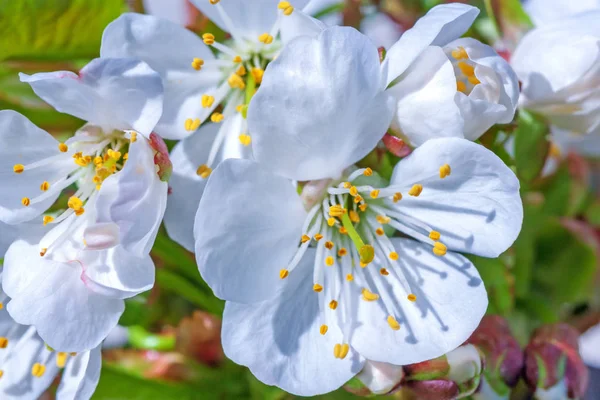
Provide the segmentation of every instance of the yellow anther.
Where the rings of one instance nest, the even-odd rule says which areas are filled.
[[[396,252],[390,252],[388,256],[389,256],[390,259],[395,261],[399,259],[399,254]]]
[[[345,248],[340,248],[337,253],[338,256],[341,257],[345,256],[347,253],[347,249]]]
[[[313,287],[313,291],[317,292],[318,293],[322,291],[323,290],[323,286],[319,284],[314,284]]]
[[[304,234],[303,236],[302,234],[301,241],[302,243],[306,243],[306,242],[310,241],[310,237],[308,235]]]
[[[364,204],[359,205],[359,209],[363,212],[365,212],[368,206],[366,203]]]
[[[363,201],[363,200],[362,196],[358,195],[357,194],[354,198],[354,203],[358,204],[359,203]]]
[[[352,222],[356,223],[360,222],[360,218],[357,212],[353,210],[352,209],[349,213],[349,217]]]
[[[83,207],[78,210],[77,210],[74,212],[76,216],[80,216],[84,214],[85,210]]]
[[[96,156],[95,158],[94,156],[93,162],[96,167],[101,167],[104,161],[102,157],[100,156]]]
[[[400,325],[397,321],[394,316],[389,315],[387,318],[388,325],[389,325],[391,329],[396,331],[400,329]]]
[[[251,69],[251,73],[256,83],[257,84],[261,84],[264,74],[264,70],[261,68],[255,67]]]
[[[200,71],[201,70],[203,65],[204,65],[204,60],[200,58],[194,58],[191,64],[194,69],[198,71]]]
[[[330,250],[334,247],[334,243],[331,241],[326,241],[325,243],[325,247]]]
[[[107,152],[108,156],[112,159],[116,160],[117,162],[121,157],[122,156],[121,152],[112,150],[113,149],[108,149]]]
[[[294,10],[294,8],[295,7],[291,6],[284,9],[283,14],[286,16],[288,16],[292,14]]]
[[[47,215],[43,217],[43,225],[45,226],[50,223],[54,221],[54,217]]]
[[[329,304],[330,309],[334,310],[337,309],[338,303],[336,300],[331,300]]]
[[[339,232],[340,234],[344,234],[344,235],[348,233],[347,229],[346,228],[342,226],[342,227],[339,228]]]
[[[289,275],[289,271],[286,269],[281,269],[279,275],[281,279],[284,279],[288,277]]]
[[[240,104],[236,106],[236,111],[238,112],[242,112],[242,111],[245,106],[244,104]]]
[[[434,254],[440,256],[444,256],[447,252],[447,246],[440,242],[435,242],[432,250]]]
[[[408,300],[412,302],[415,302],[417,299],[416,295],[415,295],[411,293],[407,297]]]
[[[206,45],[210,45],[214,44],[215,40],[215,36],[213,34],[209,33],[206,33],[202,35],[202,38],[204,42]]]
[[[321,325],[319,330],[321,335],[325,335],[326,334],[328,330],[328,326],[326,325]]]
[[[551,142],[550,144],[549,153],[548,153],[550,157],[554,158],[559,159],[561,158],[562,152],[561,150],[555,143]]]
[[[219,3],[221,1],[219,0],[209,0],[209,2],[213,5],[215,5]]]
[[[4,373],[3,370],[0,370],[0,380],[2,378]]]
[[[366,301],[376,301],[379,299],[379,295],[374,293],[373,293],[366,288],[363,288],[362,291],[362,299]]]
[[[361,268],[365,268],[368,264],[361,261],[360,260],[359,264]]]
[[[439,170],[439,175],[442,179],[450,175],[451,173],[451,167],[448,165],[450,164],[445,164],[441,166]]]
[[[8,345],[8,338],[4,337],[0,337],[0,349],[5,349]]]
[[[15,164],[13,167],[14,174],[15,173],[19,174],[22,173],[24,170],[24,165],[20,164]]]
[[[451,52],[452,57],[458,60],[463,59],[467,59],[469,58],[467,53],[464,47],[460,46],[459,47]]]
[[[34,377],[38,377],[38,378],[43,376],[45,372],[46,367],[42,364],[38,363],[35,363],[32,368],[31,372]]]
[[[40,185],[40,190],[43,191],[47,191],[50,187],[50,186],[49,182],[45,181]]]
[[[0,302],[0,309],[1,311],[4,307],[4,306],[3,302]]]
[[[222,122],[224,118],[223,114],[216,112],[211,115],[211,121],[214,123],[218,123]]]
[[[344,182],[343,185],[344,188],[348,189],[352,187],[352,184],[349,182]]]
[[[431,231],[429,234],[429,238],[435,241],[439,240],[441,236],[439,232],[437,231]]]
[[[335,344],[334,347],[333,353],[335,358],[340,358],[341,350],[342,345],[340,344]]]
[[[262,33],[258,38],[258,40],[262,43],[267,44],[271,44],[273,41],[273,36],[272,36],[268,33]]]
[[[331,217],[329,218],[328,218],[327,222],[330,227],[333,227],[334,226],[336,221],[335,218]]]
[[[348,274],[346,275],[346,279],[349,283],[350,282],[354,280],[353,274]]]
[[[462,61],[457,64],[457,65],[463,74],[467,76],[467,77],[472,76],[474,76],[474,66],[471,65],[463,61]]]
[[[392,220],[389,217],[381,215],[378,215],[376,218],[377,222],[381,224],[387,224]]]
[[[467,78],[470,83],[474,85],[477,85],[481,83],[481,82],[477,77],[473,75],[474,76],[470,76]]]
[[[344,215],[346,213],[346,209],[340,205],[334,205],[329,207],[329,215],[332,217],[340,217]]]
[[[202,107],[206,108],[210,108],[213,105],[214,101],[214,97],[210,95],[206,95],[206,94],[201,96],[201,103]]]
[[[98,192],[101,188],[101,185],[96,185],[96,189]]]
[[[376,231],[375,231],[377,235],[382,236],[385,234],[384,230],[381,228],[377,228]]]
[[[29,206],[31,201],[30,200],[28,197],[23,197],[21,201],[22,205],[26,207],[28,207]]]
[[[68,151],[68,147],[67,145],[63,143],[59,143],[58,147],[59,151],[64,153]]]
[[[313,238],[317,241],[321,240],[323,237],[323,235],[319,233],[315,234]]]
[[[184,126],[187,131],[192,131],[197,130],[201,123],[199,119],[193,119],[189,118],[185,120],[185,122]]]
[[[64,368],[66,364],[68,354],[64,352],[58,352],[56,356],[56,366],[59,368]]]
[[[245,76],[247,72],[245,67],[243,66],[245,65],[240,65],[238,69],[235,71],[236,75],[241,76],[239,77]]]
[[[362,246],[359,250],[360,261],[365,264],[368,264],[372,262],[375,256],[375,251],[373,246],[368,244]]]
[[[384,276],[388,276],[389,274],[389,273],[386,268],[381,268],[380,270],[380,274]]]
[[[236,88],[242,90],[244,90],[246,86],[244,81],[239,75],[235,74],[231,74],[229,78],[228,79],[228,83],[230,87],[235,89]]]
[[[412,186],[412,188],[408,191],[409,195],[417,197],[422,193],[423,187],[421,184],[416,184]]]
[[[278,5],[278,9],[284,10],[292,5],[287,1],[280,1]]]
[[[465,83],[461,81],[457,81],[457,91],[461,92],[466,94],[467,90],[466,84]]]
[[[233,62],[236,63],[240,63],[244,60],[240,57],[242,56],[237,55],[233,58]]]
[[[402,194],[399,192],[398,192],[393,195],[393,202],[396,203],[402,199]]]
[[[341,347],[340,351],[339,356],[340,359],[344,359],[347,355],[349,352],[349,345],[347,344],[343,344]]]
[[[351,186],[353,187],[350,187],[349,192],[351,196],[357,196],[358,194],[358,190],[355,186]]]
[[[379,195],[380,191],[378,190],[374,190],[370,192],[370,196],[371,198],[376,199]]]
[[[366,168],[363,172],[363,175],[368,176],[372,176],[373,172],[374,171],[370,168]]]
[[[135,132],[131,132],[130,137],[130,142],[133,143],[137,141],[137,133]]]
[[[128,153],[125,153],[123,157],[123,160],[127,160],[128,158]]]
[[[40,250],[40,257],[44,257],[47,252],[48,249],[47,248],[43,248],[41,249]]]
[[[198,176],[202,177],[203,179],[207,179],[210,175],[212,172],[212,168],[208,167],[206,164],[202,164],[204,165],[199,166],[196,172]]]
[[[325,260],[325,264],[328,266],[333,266],[334,264],[334,258],[331,256],[327,256]]]
[[[240,134],[238,137],[239,140],[242,145],[246,147],[250,145],[252,141],[251,136],[247,134]]]
[[[73,196],[68,199],[68,204],[67,202],[68,207],[76,211],[82,208],[83,207],[83,203],[82,200],[75,196]]]

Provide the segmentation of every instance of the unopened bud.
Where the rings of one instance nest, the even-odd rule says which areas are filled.
[[[170,178],[172,173],[173,167],[172,163],[169,157],[169,152],[168,148],[163,140],[160,136],[155,133],[150,133],[150,144],[153,150],[155,150],[154,163],[158,168],[157,174],[162,182],[168,182]]]
[[[401,382],[404,376],[403,367],[381,362],[367,361],[362,370],[356,377],[374,394],[387,394],[393,391]]]
[[[223,358],[223,353],[220,340],[221,320],[206,312],[196,311],[192,316],[182,319],[176,331],[176,349],[183,354],[193,358],[197,361],[204,364],[213,365],[219,363]]]
[[[387,150],[392,154],[398,157],[405,157],[411,153],[411,148],[401,139],[396,136],[387,133],[383,136],[382,140]]]
[[[558,398],[565,399],[577,399],[583,397],[588,383],[588,371],[579,355],[578,340],[578,332],[567,324],[555,324],[540,327],[534,333],[525,351],[525,380],[531,391],[535,393],[536,399],[545,400]]]

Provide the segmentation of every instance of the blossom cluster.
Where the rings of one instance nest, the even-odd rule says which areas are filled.
[[[86,121],[73,135],[60,141],[14,110],[0,110],[0,258],[4,258],[0,279],[0,398],[36,399],[64,368],[57,400],[91,398],[100,376],[102,343],[117,324],[129,299],[154,287],[155,267],[150,252],[162,222],[171,238],[194,254],[199,272],[216,297],[226,301],[221,336],[225,356],[246,367],[261,381],[302,397],[336,391],[355,376],[363,376],[376,365],[403,366],[449,356],[467,341],[481,322],[489,303],[484,281],[467,254],[494,259],[510,248],[520,233],[524,215],[519,179],[503,160],[477,140],[499,124],[511,124],[519,108],[545,116],[552,123],[552,136],[558,147],[593,152],[600,135],[599,10],[537,27],[524,37],[509,62],[488,45],[465,35],[476,19],[480,9],[458,2],[434,7],[385,49],[354,28],[327,24],[310,15],[316,1],[193,0],[199,10],[229,36],[222,40],[209,31],[199,36],[173,22],[150,15],[126,13],[105,27],[99,56],[77,73],[67,71],[21,74],[19,79],[56,110]],[[392,154],[389,174],[369,161],[380,151]],[[555,54],[567,51],[572,55],[567,65]],[[163,139],[179,141],[170,151]]]

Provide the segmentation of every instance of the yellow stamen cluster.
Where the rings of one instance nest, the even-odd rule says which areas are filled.
[[[59,151],[64,153],[68,151],[68,147],[67,145],[63,143],[59,143],[58,147]]]
[[[264,70],[261,68],[255,67],[251,69],[251,73],[256,83],[257,84],[261,84],[264,74]]]
[[[386,268],[381,268],[380,270],[380,274],[384,276],[388,276],[389,274],[389,273]]]
[[[379,299],[379,295],[374,293],[373,293],[366,288],[363,288],[361,293],[362,295],[362,299],[369,302],[376,301]]]
[[[325,247],[330,250],[333,249],[334,245],[335,244],[331,241],[326,241],[325,243]]]
[[[317,292],[318,293],[322,291],[323,290],[323,286],[319,284],[314,284],[313,287],[313,291]]]
[[[338,303],[336,300],[331,300],[329,304],[330,309],[335,310],[337,309]]]
[[[237,69],[235,73],[239,76],[241,77],[246,75],[247,72],[245,67],[243,66],[245,65],[240,65],[238,69]]]
[[[214,101],[214,97],[210,95],[206,95],[206,94],[201,96],[201,103],[202,107],[206,108],[210,108],[213,105]]]
[[[373,200],[374,199],[378,198],[380,191],[378,190],[373,190],[370,192],[370,196]]]
[[[346,279],[349,283],[350,282],[354,280],[353,274],[348,274],[346,275]]]
[[[387,224],[392,220],[389,217],[381,215],[378,215],[376,218],[377,222],[381,224]]]
[[[389,256],[390,259],[395,261],[399,259],[399,254],[396,252],[391,252],[390,251]]]
[[[397,321],[394,316],[390,315],[387,318],[388,325],[389,325],[391,329],[396,331],[400,329],[400,325]]]
[[[40,190],[43,191],[47,191],[50,187],[50,183],[46,181],[44,181],[40,186]]]
[[[8,345],[9,341],[8,338],[4,337],[0,337],[0,349],[5,349]]]
[[[201,124],[201,122],[198,118],[194,119],[189,118],[185,120],[184,124],[184,128],[188,131],[194,131],[198,129]]]
[[[320,241],[323,237],[323,235],[319,233],[318,233],[316,234],[315,234],[313,238],[314,238],[315,241]]]
[[[196,172],[198,176],[202,177],[204,179],[208,178],[212,172],[212,168],[208,167],[206,164],[202,164],[204,165],[199,166]]]
[[[433,253],[438,256],[444,256],[447,252],[447,246],[440,242],[435,242],[433,248]]]
[[[56,366],[59,368],[64,368],[66,364],[68,354],[64,352],[58,352],[56,356]]]
[[[363,171],[363,175],[368,177],[371,176],[372,176],[373,172],[374,171],[370,168],[367,168]]]
[[[306,242],[310,241],[310,237],[308,235],[304,234],[303,236],[302,234],[301,241],[302,243],[306,243]]]
[[[22,164],[15,164],[13,167],[13,169],[14,173],[19,174],[21,174],[24,170],[24,165]]]
[[[224,118],[223,114],[216,112],[211,115],[211,121],[214,123],[218,123],[222,122]]]
[[[339,249],[337,253],[338,256],[341,257],[345,256],[348,252],[347,249],[342,247],[342,248]]]
[[[468,59],[468,55],[464,47],[461,46],[451,52],[452,57],[458,60],[463,59]]]
[[[43,376],[45,372],[46,368],[45,365],[39,363],[35,363],[32,368],[31,373],[34,377],[38,377],[39,378]]]
[[[408,193],[412,196],[417,197],[422,193],[423,187],[421,184],[414,184],[411,188]]]
[[[328,266],[333,266],[334,264],[334,258],[331,256],[327,256],[325,260],[325,264]]]
[[[289,271],[286,269],[282,269],[281,271],[280,269],[280,273],[279,275],[281,279],[284,279],[288,277],[289,275]]]
[[[237,74],[231,74],[229,78],[228,79],[228,83],[231,88],[236,89],[244,90],[246,87],[246,85],[243,79]]]
[[[349,212],[349,216],[350,220],[354,223],[356,223],[360,222],[360,217],[356,211],[352,210]]]
[[[28,197],[23,197],[21,200],[22,205],[26,207],[28,207],[30,205],[31,201]]]
[[[411,293],[407,297],[408,300],[412,302],[416,302],[417,298],[416,295],[415,295]]]
[[[331,205],[329,209],[329,215],[332,217],[340,217],[344,215],[346,213],[346,209],[340,205]]]
[[[88,155],[83,156],[82,152],[78,152],[73,155],[73,157],[75,164],[81,167],[85,167],[89,165],[92,161],[92,157]]]
[[[441,234],[437,231],[431,231],[429,235],[429,238],[435,241],[439,240],[441,236]]]
[[[43,225],[45,226],[54,221],[54,217],[46,215],[46,216],[43,217]]]
[[[326,334],[328,330],[328,326],[326,325],[321,325],[320,328],[320,333],[321,335],[325,335]]]
[[[233,59],[233,63],[240,63],[244,60],[240,57],[242,56],[236,55]]]
[[[393,202],[396,203],[402,199],[402,194],[399,192],[398,192],[393,195]]]

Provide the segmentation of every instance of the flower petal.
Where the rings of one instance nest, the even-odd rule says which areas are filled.
[[[399,191],[404,191],[405,195],[401,201],[390,205],[399,211],[426,224],[433,229],[441,233],[441,240],[449,249],[471,253],[487,257],[496,257],[512,245],[520,231],[523,217],[523,207],[519,192],[519,181],[511,170],[493,153],[482,146],[463,139],[453,138],[431,139],[416,150],[396,166],[391,181],[391,186],[397,186]],[[407,192],[415,184],[421,184],[424,188],[418,197],[409,196]],[[451,175],[441,179],[439,168],[447,163],[451,169]]]
[[[336,359],[333,354],[334,345],[344,340],[338,326],[331,325],[325,336],[320,334],[321,319],[317,295],[312,290],[312,265],[314,258],[314,252],[309,252],[286,280],[285,285],[278,297],[255,304],[242,304],[227,302],[223,317],[222,340],[225,354],[236,363],[247,366],[256,377],[267,385],[275,385],[292,394],[302,396],[311,396],[330,392],[340,387],[360,371],[364,363],[362,357],[351,349],[345,360]]]
[[[33,75],[19,74],[21,81],[29,83],[37,95],[50,104],[58,111],[75,116],[100,127],[109,132],[114,129],[139,131],[142,135],[148,136],[158,121],[162,112],[163,98],[163,88],[160,76],[145,63],[132,58],[104,58],[91,60],[78,74],[66,71],[33,74]]]
[[[299,10],[295,10],[291,15],[285,17],[282,24],[280,32],[282,41],[285,45],[297,37],[302,36],[308,36],[314,38],[318,37],[321,32],[327,28],[327,25],[317,19],[311,17],[307,14]]]
[[[88,352],[82,353],[69,360],[63,373],[61,381],[57,391],[57,397],[61,400],[87,400],[91,398],[97,386],[100,377],[101,365],[102,367],[100,345]]]
[[[411,364],[439,357],[461,345],[477,327],[486,310],[488,301],[485,288],[476,269],[470,261],[458,254],[449,252],[443,257],[436,257],[429,246],[410,239],[395,238],[392,242],[399,256],[401,268],[385,278],[386,292],[379,295],[391,297],[395,310],[386,310],[381,300],[374,302],[358,301],[357,319],[350,344],[367,359],[399,365]],[[395,274],[404,276],[410,285],[410,289],[417,299],[414,304],[407,299],[407,291],[397,278]],[[401,329],[392,331],[386,319],[393,311]]]
[[[463,137],[463,131],[464,121],[454,100],[457,90],[455,73],[452,65],[441,48],[430,46],[410,65],[399,82],[386,91],[395,98],[397,103],[395,116],[392,122],[392,127],[407,138],[413,146],[418,146],[432,138],[448,136]]]
[[[121,245],[138,257],[143,257],[148,254],[152,246],[166,208],[168,184],[160,180],[156,172],[154,161],[154,152],[149,143],[143,139],[139,139],[130,144],[128,160],[121,171],[109,177],[104,181],[98,194],[95,208],[97,213],[95,224],[102,224],[113,223],[118,225]],[[94,224],[91,228],[87,228],[84,235],[89,236],[94,229]]]
[[[563,20],[568,17],[587,11],[592,11],[596,9],[600,9],[600,0],[584,0],[576,1],[554,0],[528,0],[522,3],[525,10],[536,26],[542,26]]]
[[[125,13],[107,26],[103,34],[101,52],[101,57],[130,57],[142,60],[160,74],[165,89],[163,113],[154,131],[165,138],[180,139],[189,136],[190,132],[185,129],[185,121],[189,118],[195,118],[202,111],[201,97],[222,80],[222,73],[214,68],[197,71],[190,65],[195,57],[208,61],[214,59],[213,54],[197,35],[174,23],[157,17],[132,13]]]
[[[390,48],[382,65],[384,71],[386,87],[402,74],[419,56],[428,46],[443,46],[461,36],[471,25],[479,13],[478,8],[458,3],[452,3],[435,6],[423,17],[418,20],[414,26],[403,34],[398,42]]]
[[[223,20],[216,6],[210,3],[209,0],[190,0],[199,10],[219,27],[226,32],[230,32],[234,29],[249,39],[253,39],[258,41],[258,36],[264,33],[270,33],[278,17],[278,8],[279,0],[255,0],[251,2],[244,0],[224,0],[219,2],[225,13],[230,20],[231,24]],[[310,0],[293,0],[289,2],[298,10],[301,10]]]
[[[27,165],[54,156],[61,154],[58,148],[58,141],[46,132],[40,129],[19,113],[11,110],[1,110],[0,116],[0,221],[11,224],[27,221],[37,217],[49,208],[56,200],[60,192],[52,194],[46,199],[38,202],[33,202],[27,207],[23,206],[22,199],[27,197],[31,200],[43,193],[40,189],[40,185],[45,181],[53,183],[66,176],[75,166],[69,157],[48,164],[40,168],[26,169],[20,174],[15,173],[13,169],[16,164]]]
[[[117,323],[124,309],[123,300],[107,298],[94,293],[87,288],[81,278],[82,268],[76,254],[72,254],[72,261],[62,262],[39,256],[39,249],[37,245],[31,245],[19,239],[11,245],[5,257],[3,279],[3,289],[12,299],[6,308],[15,321],[21,324],[34,326],[43,340],[51,347],[66,352],[78,352],[88,350],[99,345]]]
[[[296,180],[312,180],[337,176],[341,171],[365,156],[373,149],[386,131],[393,114],[393,105],[389,96],[381,91],[380,65],[377,50],[368,38],[352,28],[344,27],[327,28],[317,39],[302,36],[288,44],[277,59],[270,64],[265,73],[260,89],[250,103],[248,117],[249,130],[253,138],[253,148],[255,160],[269,166],[285,177]]]
[[[101,295],[112,298],[121,299],[129,298],[152,288],[154,284],[155,270],[153,260],[147,255],[140,259],[119,246],[107,250],[97,251],[86,250],[79,253],[79,260],[83,268],[82,279],[88,288]]]
[[[200,272],[217,297],[227,300],[246,303],[253,303],[271,298],[282,284],[279,273],[291,260],[298,247],[306,214],[299,197],[290,181],[274,174],[254,161],[229,159],[222,162],[212,174],[207,184],[196,215],[194,229],[196,259]]]

